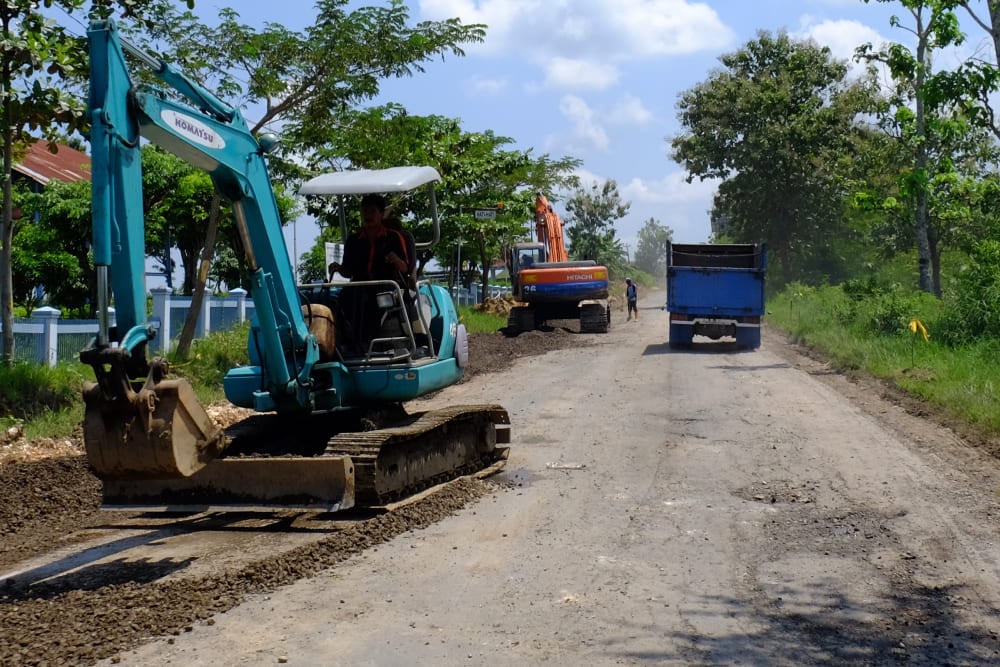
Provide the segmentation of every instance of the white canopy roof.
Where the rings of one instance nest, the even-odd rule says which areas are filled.
[[[356,170],[326,173],[315,177],[303,184],[298,192],[303,195],[355,195],[373,193],[406,192],[427,183],[441,181],[437,170],[429,166],[402,166],[384,169],[370,170]]]

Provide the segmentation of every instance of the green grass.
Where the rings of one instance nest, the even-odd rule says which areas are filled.
[[[768,322],[788,333],[796,340],[822,353],[835,368],[858,370],[889,381],[909,393],[926,401],[951,416],[1000,435],[1000,404],[995,378],[1000,377],[1000,341],[986,340],[959,347],[950,347],[935,339],[934,323],[940,317],[941,305],[936,299],[919,295],[892,300],[887,307],[884,299],[853,300],[838,287],[812,288],[793,287],[771,298],[768,305]],[[913,319],[925,325],[929,335],[928,341],[919,330],[915,333],[909,327]],[[881,322],[880,331],[872,331],[873,322]]]
[[[64,363],[51,368],[41,364],[24,362],[7,367],[0,366],[0,387],[5,388],[0,394],[0,428],[20,422],[24,423],[26,438],[70,436],[82,421],[84,410],[82,394],[84,380],[94,381],[93,369],[81,363]],[[205,405],[225,399],[221,380],[231,367],[249,362],[246,344],[249,324],[226,332],[221,332],[194,342],[191,357],[186,363],[170,359],[172,373],[188,379],[200,401]]]
[[[0,386],[3,390],[0,394],[0,427],[24,421],[26,437],[54,437],[69,436],[82,419],[83,407],[81,397],[84,380],[93,379],[93,373],[89,367],[79,363],[64,363],[51,368],[45,365],[32,362],[21,362],[8,366],[0,366]]]
[[[507,317],[484,312],[480,310],[475,306],[459,306],[458,310],[460,322],[464,324],[469,334],[480,333],[496,333],[507,325]]]
[[[224,399],[223,380],[226,373],[233,367],[250,364],[247,346],[249,331],[249,322],[226,331],[213,333],[208,337],[193,342],[188,360],[182,362],[175,358],[170,359],[172,373],[188,379],[200,401],[206,405]]]
[[[46,437],[51,438],[71,437],[82,423],[84,415],[84,405],[81,399],[70,406],[57,410],[48,410],[33,417],[24,422],[24,434],[27,439],[33,439]]]

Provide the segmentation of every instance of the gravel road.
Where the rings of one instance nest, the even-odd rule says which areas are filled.
[[[1000,494],[1000,467],[988,441],[939,425],[922,409],[897,398],[877,383],[837,374],[768,331],[762,349],[745,353],[704,339],[685,352],[668,349],[662,292],[648,292],[640,303],[640,321],[627,323],[620,312],[607,336],[582,336],[559,329],[494,342],[550,349],[545,355],[506,354],[507,362],[413,405],[420,409],[459,403],[498,402],[511,411],[512,444],[506,469],[487,480],[467,480],[388,513],[349,517],[143,516],[91,515],[78,526],[0,512],[0,536],[22,545],[6,559],[0,547],[0,664],[246,665],[532,665],[536,664],[977,665],[1000,663]],[[42,548],[30,535],[54,522],[66,537]]]

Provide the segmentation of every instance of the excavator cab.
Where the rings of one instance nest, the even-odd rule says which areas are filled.
[[[437,302],[441,297],[435,294],[428,283],[417,283],[416,288],[392,281],[332,282],[315,287],[332,302],[341,342],[338,347],[341,359],[348,363],[371,362],[380,353],[388,352],[397,361],[407,357],[419,359],[439,353],[444,331],[439,317],[443,310]],[[385,169],[361,170],[325,173],[304,183],[299,192],[305,196],[336,197],[342,239],[346,239],[349,233],[346,215],[348,197],[375,194],[397,195],[425,191],[432,224],[432,238],[414,242],[415,252],[432,248],[439,239],[439,224],[434,186],[441,180],[436,170],[427,166],[403,166]]]

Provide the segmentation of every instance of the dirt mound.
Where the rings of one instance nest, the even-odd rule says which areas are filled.
[[[516,303],[512,297],[505,296],[499,297],[489,297],[478,307],[482,312],[505,317],[509,316],[511,310]]]
[[[511,336],[503,332],[488,334],[478,334],[470,337],[470,364],[466,371],[467,378],[477,374],[497,372],[510,367],[518,358],[538,355],[564,348],[593,344],[593,339],[575,333],[565,328],[552,328],[547,330],[524,332],[516,336]]]

